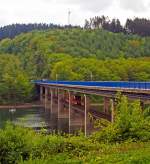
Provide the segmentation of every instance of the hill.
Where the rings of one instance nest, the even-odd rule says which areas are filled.
[[[0,102],[2,103],[28,101],[32,98],[33,89],[31,85],[30,80],[43,78],[56,80],[56,78],[59,80],[115,80],[119,81],[123,80],[130,81],[150,81],[150,37],[141,37],[134,35],[125,35],[121,33],[117,33],[117,34],[100,29],[95,30],[75,29],[54,29],[56,30],[34,31],[17,36],[13,39],[3,39],[0,43]]]
[[[112,58],[117,58],[121,56],[128,57],[137,57],[150,56],[150,37],[141,37],[134,35],[126,35],[122,33],[117,33],[117,34],[100,29],[96,30],[70,29],[71,30],[66,29],[60,30],[54,29],[56,30],[38,31],[34,31],[26,34],[22,34],[18,36],[13,39],[5,39],[0,42],[0,52],[5,53],[22,54],[30,52],[30,53],[34,53],[35,51],[39,51],[44,54],[57,53],[66,53],[76,57],[87,57],[94,56],[99,59]]]
[[[20,34],[30,32],[34,30],[39,30],[54,29],[72,28],[75,28],[75,26],[71,26],[71,25],[69,26],[65,25],[67,26],[62,26],[54,24],[50,23],[52,24],[38,23],[40,24],[36,23],[31,23],[27,24],[13,24],[2,27],[0,27],[0,40],[7,38],[11,38],[11,39]]]

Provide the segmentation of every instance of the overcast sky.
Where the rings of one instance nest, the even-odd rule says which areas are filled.
[[[63,24],[67,24],[68,20],[67,17],[68,9],[72,10],[71,17],[71,23],[75,25],[82,25],[84,24],[84,20],[94,16],[99,16],[103,15],[108,16],[111,18],[118,18],[120,19],[122,23],[124,23],[127,17],[132,18],[135,16],[142,17],[150,18],[150,0],[0,0],[0,26],[2,26],[14,23],[50,23]]]

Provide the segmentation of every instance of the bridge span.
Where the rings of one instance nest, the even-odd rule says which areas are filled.
[[[87,129],[87,114],[90,108],[90,104],[89,95],[96,95],[100,96],[104,98],[104,101],[103,114],[108,115],[110,115],[112,123],[114,120],[114,116],[115,102],[116,94],[119,92],[123,95],[127,96],[130,99],[136,99],[140,100],[142,107],[143,107],[145,103],[150,103],[150,82],[126,82],[104,81],[58,81],[40,80],[36,80],[38,81],[34,81],[38,89],[40,97],[40,101],[44,103],[46,108],[50,107],[51,113],[53,109],[54,98],[57,99],[58,107],[58,116],[59,116],[61,109],[61,108],[63,101],[66,101],[68,104],[69,129],[69,133],[70,131],[71,121],[70,116],[71,118],[71,110],[74,103],[76,103],[76,105],[80,105],[84,106],[84,129],[85,135],[86,137]]]

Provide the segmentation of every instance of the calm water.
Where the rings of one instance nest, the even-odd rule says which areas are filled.
[[[36,130],[39,130],[43,128],[43,127],[49,130],[50,131],[55,131],[53,130],[65,132],[67,133],[69,129],[69,124],[68,111],[67,109],[63,109],[59,114],[59,118],[58,115],[57,110],[56,110],[52,113],[50,113],[50,109],[36,108],[32,108],[30,109],[16,109],[16,111],[14,112],[12,112],[8,109],[1,109],[0,112],[0,128],[3,128],[5,124],[7,121],[11,121],[12,123],[17,125],[21,125],[25,127],[30,127]],[[71,120],[71,130],[72,132],[80,130],[84,128],[84,116],[78,113],[72,113]]]
[[[4,125],[6,121],[10,121],[15,124],[19,124],[24,126],[27,127],[38,128],[44,126],[48,125],[47,124],[47,120],[48,121],[46,117],[45,118],[45,113],[44,109],[40,108],[32,108],[30,109],[16,109],[16,111],[12,112],[8,109],[1,109],[0,112],[0,127],[2,128]]]

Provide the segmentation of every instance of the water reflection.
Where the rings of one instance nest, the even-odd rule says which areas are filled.
[[[44,109],[40,108],[33,108],[29,109],[16,109],[16,111],[14,112],[12,112],[8,109],[1,109],[0,112],[0,128],[4,127],[4,126],[6,122],[6,121],[10,121],[15,124],[18,125],[22,125],[26,127],[37,128],[38,128],[42,127],[45,122],[46,124],[46,119],[44,117],[45,113]]]
[[[49,132],[54,131],[56,131],[68,133],[69,131],[69,116],[68,112],[69,112],[67,107],[62,108],[59,112],[59,116],[58,113],[58,109],[57,104],[54,104],[53,110],[41,108],[21,109],[15,109],[17,110],[12,112],[8,109],[1,109],[0,112],[0,128],[3,128],[6,121],[10,121],[14,124],[17,125],[21,125],[25,127],[29,127],[35,129],[35,130],[39,130],[43,128],[46,128]],[[75,112],[73,109],[71,112],[71,126],[70,124],[71,133],[73,133],[80,130],[84,131],[84,113],[82,112]],[[53,111],[52,113],[50,112]]]

